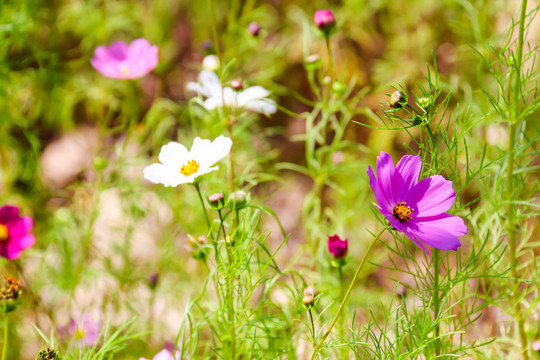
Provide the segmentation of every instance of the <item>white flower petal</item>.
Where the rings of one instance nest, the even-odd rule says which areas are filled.
[[[199,137],[195,137],[197,138],[194,138],[192,146],[190,150],[190,156],[194,157],[196,159],[199,155],[207,153],[211,151],[211,146],[212,142],[208,139],[202,139]]]
[[[204,106],[207,110],[211,111],[215,109],[216,107],[216,102],[214,98],[208,97],[204,102]]]
[[[238,94],[238,105],[241,106],[246,106],[250,101],[266,98],[270,93],[269,91],[264,88],[260,86],[253,86],[246,89]]]
[[[170,142],[162,147],[159,156],[159,160],[162,164],[173,167],[178,167],[188,160],[188,152],[187,148],[183,145],[177,142]]]
[[[199,77],[200,82],[202,86],[208,88],[217,86],[221,87],[221,82],[219,78],[216,73],[212,71],[204,70],[200,72]]]
[[[215,171],[219,170],[219,167],[217,166],[213,167],[200,167],[198,171],[194,174],[194,178],[195,177],[209,173]]]
[[[276,112],[277,108],[276,104],[273,100],[269,99],[260,99],[262,100],[250,101],[245,107],[245,108],[259,113],[268,114],[272,114]]]
[[[154,163],[144,169],[144,178],[154,183],[158,183],[170,187],[175,187],[182,183],[193,182],[193,179],[190,181],[189,177],[186,177],[181,174],[179,170],[172,167],[168,167],[162,164]]]
[[[188,82],[186,86],[186,89],[192,91],[193,91],[203,96],[204,96],[208,97],[210,94],[206,88],[202,87],[199,83],[193,82]]]

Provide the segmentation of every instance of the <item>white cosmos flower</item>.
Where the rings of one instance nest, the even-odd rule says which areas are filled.
[[[255,86],[249,87],[242,91],[236,91],[229,87],[223,87],[219,78],[215,72],[204,70],[199,73],[199,83],[191,82],[187,83],[187,89],[194,91],[207,98],[204,103],[204,107],[208,110],[213,110],[218,107],[223,107],[223,104],[228,107],[233,107],[244,108],[256,112],[264,114],[270,114],[275,113],[277,109],[275,101],[266,97],[271,93],[268,90],[260,86]]]
[[[190,151],[183,145],[176,142],[171,142],[161,148],[159,159],[160,163],[154,163],[144,169],[144,178],[154,183],[160,183],[166,186],[175,187],[184,183],[193,183],[195,178],[199,176],[213,171],[218,170],[218,166],[212,166],[218,161],[224,158],[229,154],[232,144],[232,140],[222,135],[211,142],[210,140],[197,137],[193,140],[193,144]]]

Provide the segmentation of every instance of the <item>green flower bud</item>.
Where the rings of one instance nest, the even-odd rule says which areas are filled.
[[[248,202],[248,195],[245,191],[239,190],[229,195],[229,207],[236,209],[239,209],[245,206]]]
[[[4,282],[0,288],[0,310],[4,312],[12,312],[17,308],[20,303],[20,298],[22,294],[22,283],[18,280],[13,277],[8,276],[4,276]]]
[[[35,360],[61,360],[61,357],[59,353],[55,350],[50,348],[47,348],[42,350],[37,353],[36,354]]]
[[[217,210],[221,210],[225,205],[224,195],[220,193],[216,193],[216,194],[211,195],[208,200],[209,200],[209,203],[212,208]]]
[[[344,85],[343,81],[337,80],[338,81],[334,81],[332,85],[333,92],[339,95],[343,95],[347,89],[345,83]]]
[[[311,308],[315,303],[315,299],[316,293],[313,287],[310,286],[305,289],[303,294],[302,303],[307,309]]]
[[[425,97],[417,99],[418,106],[419,106],[424,109],[425,109],[431,105],[432,103],[432,98],[430,97]]]
[[[405,95],[400,91],[396,91],[390,95],[389,106],[395,109],[400,109],[404,106],[407,105],[407,96]]]

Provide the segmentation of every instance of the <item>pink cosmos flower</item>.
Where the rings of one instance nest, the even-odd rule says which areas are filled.
[[[115,79],[134,79],[139,78],[145,75],[156,67],[158,63],[158,46],[152,46],[146,39],[140,38],[135,40],[130,44],[121,41],[115,42],[108,47],[104,46],[99,46],[95,49],[94,56],[90,61],[93,67],[104,76]]]
[[[334,236],[329,236],[328,241],[328,249],[333,258],[337,259],[341,259],[345,257],[347,255],[348,247],[348,239],[346,238],[342,240],[338,235],[332,235]]]
[[[167,350],[165,349],[163,350],[154,356],[152,360],[177,360],[181,359],[179,357],[180,355],[178,351],[176,354],[176,356],[174,356]],[[142,357],[138,360],[148,360],[150,359],[142,358]]]
[[[331,10],[324,9],[320,9],[314,13],[313,21],[318,28],[327,34],[334,29],[336,22],[334,15]]]
[[[382,151],[377,158],[376,177],[371,167],[367,172],[380,211],[396,230],[403,233],[427,253],[426,245],[442,250],[455,250],[462,245],[457,237],[467,234],[467,228],[460,217],[445,213],[452,207],[456,196],[452,186],[452,182],[445,179],[441,176],[437,175],[418,181],[422,166],[422,162],[418,156],[406,155],[395,166],[390,155]]]
[[[31,232],[33,228],[33,219],[29,216],[19,216],[19,208],[12,206],[6,205],[0,208],[0,256],[4,257],[10,260],[16,259],[20,256],[22,251],[34,245],[35,241],[35,237]]]
[[[101,328],[101,323],[91,319],[90,315],[85,313],[81,318],[79,322],[73,319],[70,322],[67,329],[68,333],[77,341],[82,345],[83,344],[88,347],[90,347],[94,345],[98,339]]]

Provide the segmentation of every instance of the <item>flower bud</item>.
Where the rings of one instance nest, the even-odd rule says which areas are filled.
[[[315,54],[306,57],[304,61],[305,66],[308,71],[313,71],[321,67],[322,65],[322,61],[319,55]]]
[[[159,282],[160,277],[159,273],[155,272],[149,276],[148,281],[149,287],[153,290],[155,290]]]
[[[47,348],[42,350],[37,353],[36,354],[35,360],[60,360],[61,358],[59,353],[55,350],[50,348]]]
[[[322,9],[315,12],[313,19],[316,26],[323,32],[325,36],[328,36],[335,31],[336,20],[333,13],[329,10],[325,9]]]
[[[204,70],[215,71],[220,68],[220,61],[218,57],[218,56],[212,54],[205,57],[202,62],[202,66]]]
[[[309,309],[310,308],[314,305],[316,293],[313,287],[309,286],[304,291],[303,295],[302,302],[305,307]]]
[[[231,81],[231,88],[238,91],[242,89],[243,85],[242,81],[236,79]]]
[[[400,91],[395,91],[390,97],[389,103],[390,107],[391,107],[395,109],[400,109],[407,104],[407,97]]]
[[[333,265],[337,267],[343,266],[348,252],[348,239],[346,238],[342,240],[338,235],[332,235],[334,236],[329,236],[328,241],[328,249],[330,254],[335,262]]]
[[[432,103],[432,98],[430,97],[425,97],[421,98],[418,98],[417,101],[418,106],[419,106],[424,109],[428,108]]]
[[[259,35],[261,29],[258,23],[256,22],[251,22],[248,26],[248,30],[251,35],[255,36],[255,37]]]
[[[20,302],[20,297],[22,294],[22,283],[18,280],[13,277],[8,276],[4,276],[4,281],[0,289],[0,310],[7,313],[15,310],[18,306]]]
[[[230,207],[237,209],[241,208],[247,204],[248,200],[248,195],[245,191],[239,190],[229,195],[229,199]]]
[[[224,199],[224,195],[220,193],[216,193],[212,195],[211,195],[208,200],[209,200],[210,206],[215,209],[220,210],[224,207],[225,203]]]
[[[204,235],[196,237],[193,236],[188,234],[188,241],[191,249],[191,253],[194,259],[199,260],[205,261],[205,260],[207,256],[207,249],[205,246],[207,243],[207,239]]]
[[[332,88],[333,92],[339,95],[343,95],[347,89],[347,88],[344,82],[340,80],[339,80],[332,82]]]

